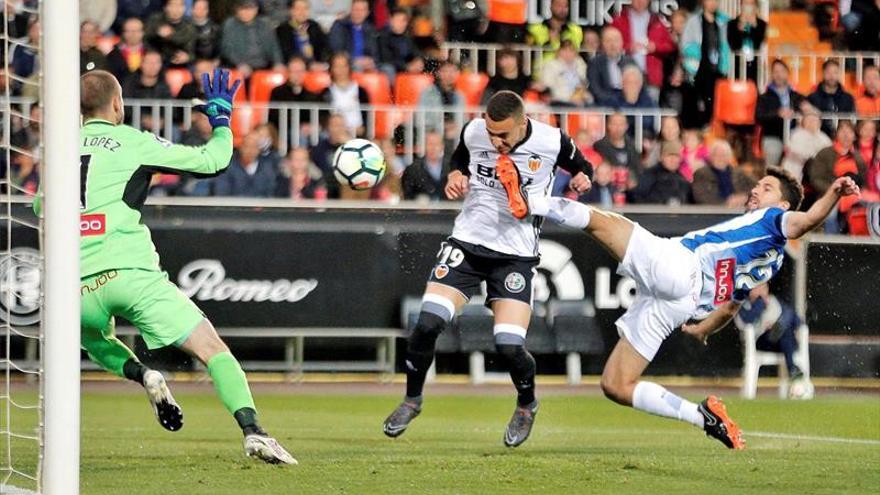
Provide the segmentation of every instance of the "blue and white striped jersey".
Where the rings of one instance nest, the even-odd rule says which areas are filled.
[[[776,207],[759,209],[702,230],[691,232],[677,239],[688,249],[695,253],[699,261],[703,275],[703,285],[696,317],[704,316],[717,306],[732,299],[736,301],[744,300],[752,288],[767,282],[778,272],[782,265],[786,240],[784,232],[785,210]]]

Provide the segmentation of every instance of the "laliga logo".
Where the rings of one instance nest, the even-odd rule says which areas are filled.
[[[578,300],[584,298],[585,290],[583,281],[580,272],[572,259],[572,253],[568,248],[556,242],[542,239],[539,243],[539,249],[542,254],[537,273],[533,280],[534,296],[536,301],[547,301],[553,296],[561,300]]]
[[[180,271],[178,275],[178,284],[181,290],[189,297],[202,301],[261,302],[296,302],[302,300],[317,287],[318,283],[316,279],[301,279],[293,280],[281,279],[273,281],[263,280],[235,280],[226,278],[226,271],[219,260],[201,259],[186,264]]]
[[[14,325],[32,325],[40,321],[40,301],[41,285],[40,254],[37,250],[30,248],[13,248],[10,253],[0,258],[0,321],[5,321],[9,314],[7,323]]]

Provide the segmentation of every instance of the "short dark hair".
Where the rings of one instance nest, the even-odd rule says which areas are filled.
[[[93,70],[82,75],[80,79],[81,109],[81,113],[84,118],[90,117],[107,108],[115,95],[116,97],[118,90],[118,83],[115,77],[110,72],[102,70]]]
[[[771,65],[771,69],[778,65],[782,66],[787,72],[790,72],[790,69],[788,65],[784,60],[777,58],[773,60]]]
[[[849,128],[851,131],[856,132],[856,126],[852,121],[844,119],[840,119],[838,123],[837,127],[835,131],[835,136],[844,128]]]
[[[840,63],[835,59],[827,59],[823,62],[822,67],[822,71],[826,70],[829,66],[835,66],[839,68],[840,68]]]
[[[507,90],[503,90],[494,94],[490,99],[487,105],[486,113],[489,118],[494,121],[502,121],[513,116],[515,120],[521,119],[524,114],[524,104],[520,96],[512,91]]]
[[[800,182],[789,172],[779,167],[769,165],[766,169],[766,175],[773,177],[779,180],[783,199],[789,203],[789,210],[796,211],[800,208],[804,195],[803,187]]]

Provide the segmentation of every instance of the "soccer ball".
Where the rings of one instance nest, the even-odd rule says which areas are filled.
[[[372,188],[380,182],[386,173],[386,164],[383,153],[377,145],[365,139],[352,139],[341,146],[336,152],[333,159],[333,168],[335,176],[340,183],[349,185],[353,190],[364,190]]]
[[[815,389],[812,383],[804,377],[793,379],[789,387],[789,398],[797,400],[809,400],[813,398],[815,393]]]

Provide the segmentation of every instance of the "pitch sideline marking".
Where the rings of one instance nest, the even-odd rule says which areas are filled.
[[[870,445],[880,445],[880,440],[863,439],[838,437],[820,436],[801,435],[780,433],[753,431],[743,431],[744,435],[749,436],[765,438],[771,438],[788,440],[811,441],[818,441],[836,443]]]

